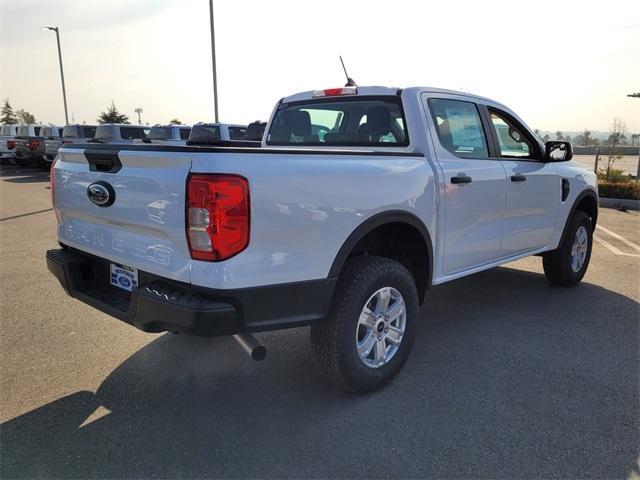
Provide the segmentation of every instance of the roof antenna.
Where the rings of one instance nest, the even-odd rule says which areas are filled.
[[[345,87],[357,86],[356,82],[351,78],[348,76],[344,62],[342,58],[342,56],[339,56],[345,75],[347,79],[347,84],[346,82]]]

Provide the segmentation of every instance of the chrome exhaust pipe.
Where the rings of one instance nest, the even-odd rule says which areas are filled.
[[[256,361],[260,361],[264,359],[267,353],[267,349],[257,341],[257,340],[253,335],[246,333],[242,333],[233,335],[233,337],[239,344],[249,355],[252,359]]]

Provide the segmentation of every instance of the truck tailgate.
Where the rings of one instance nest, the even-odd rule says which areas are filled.
[[[54,167],[56,213],[59,219],[59,239],[64,244],[118,263],[179,281],[189,282],[191,259],[185,234],[185,192],[187,176],[191,166],[191,152],[176,152],[169,156],[160,152],[119,150],[117,146],[111,149],[84,147],[82,148],[62,148]],[[104,182],[111,187],[115,199],[110,206],[100,206],[90,201],[87,188],[95,182]]]

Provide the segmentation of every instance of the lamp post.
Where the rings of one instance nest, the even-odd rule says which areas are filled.
[[[68,118],[68,114],[65,84],[62,59],[61,50],[59,31],[59,27],[46,26],[48,27],[42,27],[43,30],[50,30],[56,33],[57,44],[59,59],[60,70],[62,86],[63,97],[65,114],[65,125],[69,124]]]
[[[638,167],[637,165],[636,180],[639,181],[640,181],[640,154],[639,152]],[[635,92],[637,93],[628,94],[627,97],[634,98],[640,98],[640,92]]]
[[[139,108],[134,109],[134,111],[138,116],[138,124],[141,125],[141,114],[143,113],[143,109],[141,107],[137,107]]]
[[[213,0],[209,0],[210,12],[210,25],[211,41],[212,63],[213,82],[214,100],[214,109],[215,121],[217,124],[219,120],[218,113],[217,81],[216,66],[215,43],[214,25],[213,6]]]

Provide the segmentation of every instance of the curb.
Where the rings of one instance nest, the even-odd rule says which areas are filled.
[[[640,210],[640,200],[623,199],[615,198],[599,198],[599,206],[605,208],[614,208],[620,210]]]

